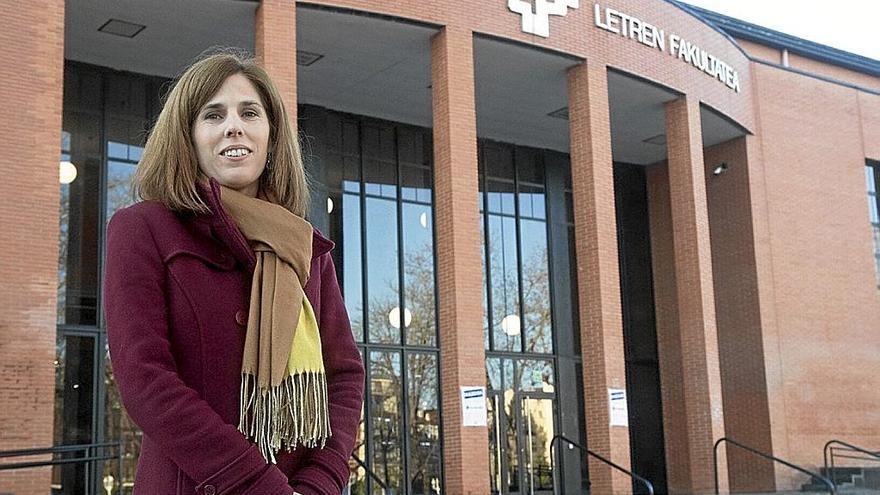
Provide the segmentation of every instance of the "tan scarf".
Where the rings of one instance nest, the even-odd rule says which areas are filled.
[[[252,283],[248,322],[242,364],[239,431],[255,441],[267,462],[276,463],[275,453],[283,448],[290,450],[301,444],[307,447],[323,446],[331,434],[326,381],[319,331],[313,310],[303,289],[308,280],[312,254],[313,227],[306,220],[271,202],[249,197],[229,188],[221,187],[221,200],[254,251],[257,260]]]

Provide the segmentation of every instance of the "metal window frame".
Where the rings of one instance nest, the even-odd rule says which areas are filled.
[[[435,211],[436,197],[433,178],[431,173],[431,202],[402,199],[402,171],[399,142],[399,129],[404,126],[417,130],[425,141],[422,148],[426,165],[432,170],[431,147],[425,145],[431,142],[431,131],[400,123],[381,120],[369,117],[334,112],[344,121],[355,124],[357,129],[358,168],[360,217],[360,250],[362,259],[366,261],[367,249],[367,227],[366,200],[371,197],[389,200],[389,198],[366,193],[364,171],[365,160],[363,130],[365,125],[376,125],[391,129],[394,142],[394,158],[396,170],[395,203],[397,218],[398,307],[403,309],[406,298],[404,282],[403,215],[403,203],[428,206],[432,213],[432,245],[434,281],[434,346],[408,344],[404,316],[401,312],[401,325],[397,343],[377,342],[370,338],[369,320],[367,316],[369,309],[369,277],[366,263],[361,263],[362,321],[362,341],[356,343],[364,358],[365,372],[364,438],[366,457],[363,461],[371,470],[375,453],[373,415],[370,399],[372,395],[372,378],[371,353],[376,352],[395,352],[400,358],[400,381],[403,400],[400,409],[402,416],[402,425],[398,442],[401,447],[402,474],[401,487],[403,495],[412,493],[412,480],[410,476],[410,464],[412,449],[410,438],[410,420],[408,378],[409,355],[414,352],[434,355],[436,360],[437,387],[435,391],[438,412],[439,438],[439,479],[442,490],[445,485],[445,472],[443,465],[444,444],[442,431],[443,421],[442,396],[442,370],[439,342],[439,316],[437,308],[438,287],[437,274],[437,252]],[[376,493],[368,476],[365,480],[365,488],[368,495]]]
[[[876,205],[877,212],[880,212],[880,161],[868,159],[866,159],[866,167],[873,169],[874,189],[873,193],[868,192],[869,200],[870,201],[872,195]],[[880,246],[875,241],[874,246],[875,270],[875,278],[877,282],[877,287],[880,291]],[[869,218],[870,225],[874,228],[880,228],[880,222],[874,222]],[[873,239],[873,231],[871,234]]]
[[[145,81],[145,112],[144,119],[148,122],[153,122],[156,116],[153,111],[158,97],[157,90],[168,82],[158,77],[116,70],[110,68],[72,61],[65,60],[64,67],[65,76],[69,71],[79,74],[90,74],[100,78],[99,99],[101,103],[100,112],[100,127],[98,131],[99,147],[99,163],[97,205],[97,261],[96,265],[97,289],[95,297],[95,308],[96,316],[94,325],[56,323],[56,342],[59,337],[76,336],[90,336],[95,338],[95,347],[93,385],[94,395],[91,414],[92,441],[99,443],[104,442],[106,435],[106,402],[107,388],[102,378],[105,374],[108,363],[104,357],[106,344],[106,324],[103,308],[103,283],[105,267],[107,215],[109,156],[107,149],[107,129],[109,124],[108,101],[110,75],[117,74]],[[103,489],[101,477],[97,471],[90,473],[87,488],[92,493],[100,493]],[[62,153],[70,153],[71,149],[62,149]]]

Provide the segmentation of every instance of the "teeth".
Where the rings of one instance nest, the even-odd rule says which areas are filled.
[[[241,148],[237,148],[235,149],[231,149],[224,152],[224,156],[231,157],[238,157],[243,156],[249,153],[249,151],[245,149]]]

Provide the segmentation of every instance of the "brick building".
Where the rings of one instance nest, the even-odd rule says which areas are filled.
[[[449,494],[531,494],[564,493],[626,493],[643,489],[609,466],[550,440],[560,434],[649,479],[660,493],[707,493],[713,491],[713,444],[722,436],[817,471],[825,442],[835,438],[876,451],[880,448],[880,224],[880,62],[667,0],[604,0],[593,2],[444,1],[312,0],[68,1],[0,2],[3,76],[0,81],[7,135],[0,194],[0,338],[0,450],[122,442],[122,460],[0,471],[0,493],[31,494],[129,492],[141,434],[125,415],[114,389],[101,314],[101,271],[106,220],[130,200],[129,180],[170,81],[203,51],[219,44],[253,51],[277,81],[296,120],[315,191],[310,220],[338,243],[333,256],[368,374],[362,429],[352,465],[350,493]],[[721,489],[740,492],[796,489],[810,477],[728,445],[719,449]],[[464,421],[462,388],[476,388],[476,405],[476,421]],[[552,12],[532,14],[535,4]]]

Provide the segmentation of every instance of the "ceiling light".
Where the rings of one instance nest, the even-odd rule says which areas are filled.
[[[301,50],[296,50],[296,61],[297,65],[302,66],[309,66],[313,64],[322,58],[324,58],[322,54],[315,53]]]
[[[568,107],[562,107],[547,114],[548,116],[565,120],[569,120],[569,111]]]
[[[423,211],[420,215],[419,220],[420,224],[423,228],[427,228],[428,224],[427,213]]]
[[[659,134],[654,136],[653,136],[643,140],[644,143],[647,143],[661,146],[666,145],[666,134]]]
[[[726,171],[727,171],[729,167],[727,163],[725,162],[721,162],[718,166],[713,169],[713,175],[718,176],[722,174]]]
[[[134,23],[117,19],[109,19],[97,31],[128,38],[132,38],[139,34],[147,26],[140,24]]]
[[[59,180],[61,184],[69,184],[73,182],[76,178],[78,173],[76,166],[72,162],[68,161],[61,161],[59,168]]]
[[[327,200],[327,210],[328,214],[332,213],[334,207],[334,203],[332,199],[333,198],[328,197]]]

